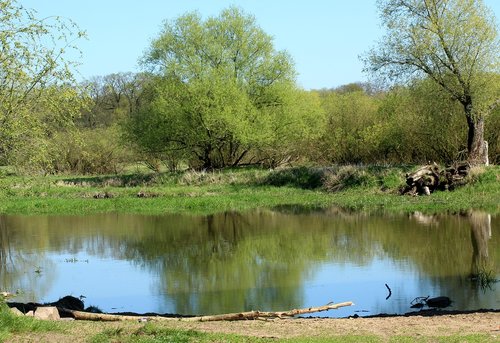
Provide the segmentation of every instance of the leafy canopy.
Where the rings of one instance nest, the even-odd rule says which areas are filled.
[[[485,81],[485,76],[489,73],[498,73],[500,69],[500,47],[495,19],[492,12],[479,0],[379,0],[378,4],[383,25],[387,28],[387,33],[376,47],[364,58],[368,71],[377,72],[393,80],[411,80],[415,77],[424,76],[431,78],[458,100],[462,99],[465,91],[479,90]]]
[[[132,118],[127,130],[143,150],[152,153],[170,153],[185,154],[196,168],[196,160],[201,168],[211,168],[237,164],[251,155],[256,159],[258,152],[280,140],[287,142],[291,135],[284,132],[299,132],[302,136],[307,134],[310,113],[319,112],[318,107],[297,112],[304,98],[296,86],[293,63],[287,52],[274,50],[271,37],[258,27],[253,16],[244,14],[238,8],[230,7],[216,16],[204,20],[196,13],[188,13],[171,22],[166,21],[160,36],[154,40],[142,61],[143,65],[156,76],[156,81],[151,83],[149,91],[149,100]]]
[[[406,81],[428,77],[446,91],[452,99],[460,103],[468,125],[467,145],[470,162],[488,163],[488,150],[484,140],[484,118],[500,105],[500,86],[496,80],[500,70],[500,44],[495,19],[492,13],[484,4],[482,0],[378,0],[382,23],[386,27],[387,33],[375,48],[371,50],[364,59],[368,70],[394,81]]]

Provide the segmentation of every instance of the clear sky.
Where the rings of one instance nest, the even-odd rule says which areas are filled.
[[[368,50],[383,34],[376,9],[375,0],[140,0],[17,0],[20,5],[37,10],[39,17],[58,15],[72,19],[83,29],[87,31],[88,39],[79,44],[83,53],[82,64],[79,69],[82,78],[121,72],[139,72],[138,60],[153,39],[159,34],[163,21],[174,19],[187,12],[197,10],[204,18],[217,14],[223,9],[233,5],[240,7],[246,13],[254,15],[259,26],[274,38],[275,49],[287,50],[294,60],[300,86],[306,89],[330,88],[357,81],[364,81],[368,78],[362,72],[362,64],[359,60],[358,56]],[[486,4],[494,11],[498,23],[500,16],[500,0],[485,0]]]

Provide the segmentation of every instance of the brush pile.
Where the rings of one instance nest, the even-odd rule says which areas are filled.
[[[459,186],[466,184],[467,180],[466,178],[470,170],[470,165],[466,162],[461,162],[449,167],[442,169],[435,163],[427,165],[410,174],[406,174],[406,187],[402,189],[401,194],[414,195],[428,195],[437,190],[452,190]]]

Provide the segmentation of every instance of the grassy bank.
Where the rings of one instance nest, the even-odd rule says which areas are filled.
[[[313,342],[462,342],[496,342],[496,334],[489,332],[483,327],[490,317],[481,319],[481,329],[473,329],[469,326],[476,318],[458,317],[452,320],[464,321],[459,326],[446,330],[446,324],[439,324],[439,319],[407,318],[351,319],[327,319],[310,321],[302,319],[290,320],[202,323],[192,323],[188,324],[177,321],[149,323],[140,323],[136,321],[116,322],[104,322],[72,321],[68,322],[44,321],[28,317],[14,315],[4,306],[0,307],[0,342],[84,342],[93,343],[116,342],[130,343],[177,342],[288,342],[292,343]],[[406,321],[411,320],[412,325],[406,328],[398,325],[398,320]],[[314,331],[305,329],[304,325],[314,325]],[[429,320],[432,328],[426,330]]]
[[[475,209],[498,213],[500,200],[500,167],[492,166],[473,171],[470,176],[470,183],[452,192],[436,192],[426,197],[399,196],[398,191],[404,184],[404,174],[416,168],[409,167],[380,167],[376,166],[362,167],[345,166],[326,168],[309,168],[303,167],[283,169],[272,171],[255,168],[205,172],[164,173],[160,174],[142,173],[95,177],[77,176],[24,177],[13,175],[0,174],[0,214],[84,214],[114,212],[153,214],[170,213],[188,213],[205,214],[232,210],[241,211],[262,207],[292,205],[310,208],[336,206],[352,210],[401,212],[421,211],[425,213],[446,212],[453,213]]]

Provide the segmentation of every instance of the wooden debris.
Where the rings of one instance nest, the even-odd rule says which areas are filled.
[[[143,191],[141,190],[135,195],[139,198],[154,198],[159,197],[159,195],[158,193]]]
[[[428,195],[437,190],[451,190],[466,183],[466,177],[470,170],[470,165],[466,162],[461,162],[449,167],[445,169],[441,169],[436,163],[429,164],[406,176],[406,182],[407,186],[401,191],[401,194],[416,195]]]
[[[95,199],[107,199],[112,198],[115,196],[111,193],[106,191],[104,192],[99,192],[94,194],[93,197]]]
[[[297,315],[319,312],[335,309],[342,307],[355,305],[351,302],[342,302],[344,303],[332,304],[328,304],[323,306],[289,310],[290,311],[268,312],[254,311],[213,315],[190,317],[173,317],[151,316],[145,316],[119,315],[99,313],[93,313],[64,309],[59,309],[71,314],[76,320],[107,321],[123,321],[127,320],[158,321],[165,321],[169,320],[182,321],[225,321],[248,320],[278,318],[291,318]]]

